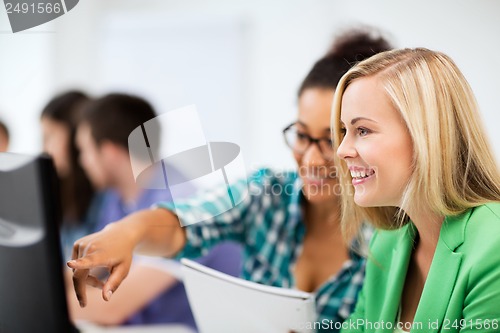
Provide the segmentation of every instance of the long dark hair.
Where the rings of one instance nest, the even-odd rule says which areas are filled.
[[[83,169],[79,163],[79,150],[76,145],[75,140],[76,130],[81,111],[84,105],[90,100],[88,96],[82,92],[78,91],[68,91],[55,97],[46,105],[41,114],[41,118],[46,118],[62,124],[68,128],[69,132],[68,157],[69,155],[69,171],[68,175],[60,179],[60,185],[61,205],[63,212],[63,221],[73,223],[83,223],[94,193],[93,188]]]

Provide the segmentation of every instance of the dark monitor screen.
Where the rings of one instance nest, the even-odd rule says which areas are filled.
[[[0,320],[0,332],[19,333],[45,333],[72,332],[74,328],[69,321],[64,287],[62,259],[58,236],[58,229],[60,218],[57,181],[51,158],[43,156],[33,157],[9,153],[0,153]]]

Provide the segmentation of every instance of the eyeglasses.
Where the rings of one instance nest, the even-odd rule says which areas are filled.
[[[327,138],[314,138],[305,133],[297,128],[296,123],[292,123],[283,130],[284,139],[289,148],[296,153],[301,155],[305,153],[313,143],[316,144],[321,153],[322,157],[326,160],[329,161],[333,160],[334,156],[334,151],[331,139]]]

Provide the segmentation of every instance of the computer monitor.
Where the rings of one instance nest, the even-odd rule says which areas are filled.
[[[0,332],[18,333],[48,333],[71,332],[75,330],[69,319],[64,286],[62,257],[58,235],[60,216],[57,179],[51,158],[42,155],[34,157],[9,153],[0,153],[0,321]]]

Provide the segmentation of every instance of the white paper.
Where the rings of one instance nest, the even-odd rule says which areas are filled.
[[[184,273],[184,282],[195,319],[201,333],[225,332],[232,333],[236,332],[241,333],[270,332],[276,333],[303,332],[312,332],[303,328],[309,323],[316,321],[314,294],[296,290],[267,286],[233,277],[206,267],[200,264],[187,259],[181,259]]]

